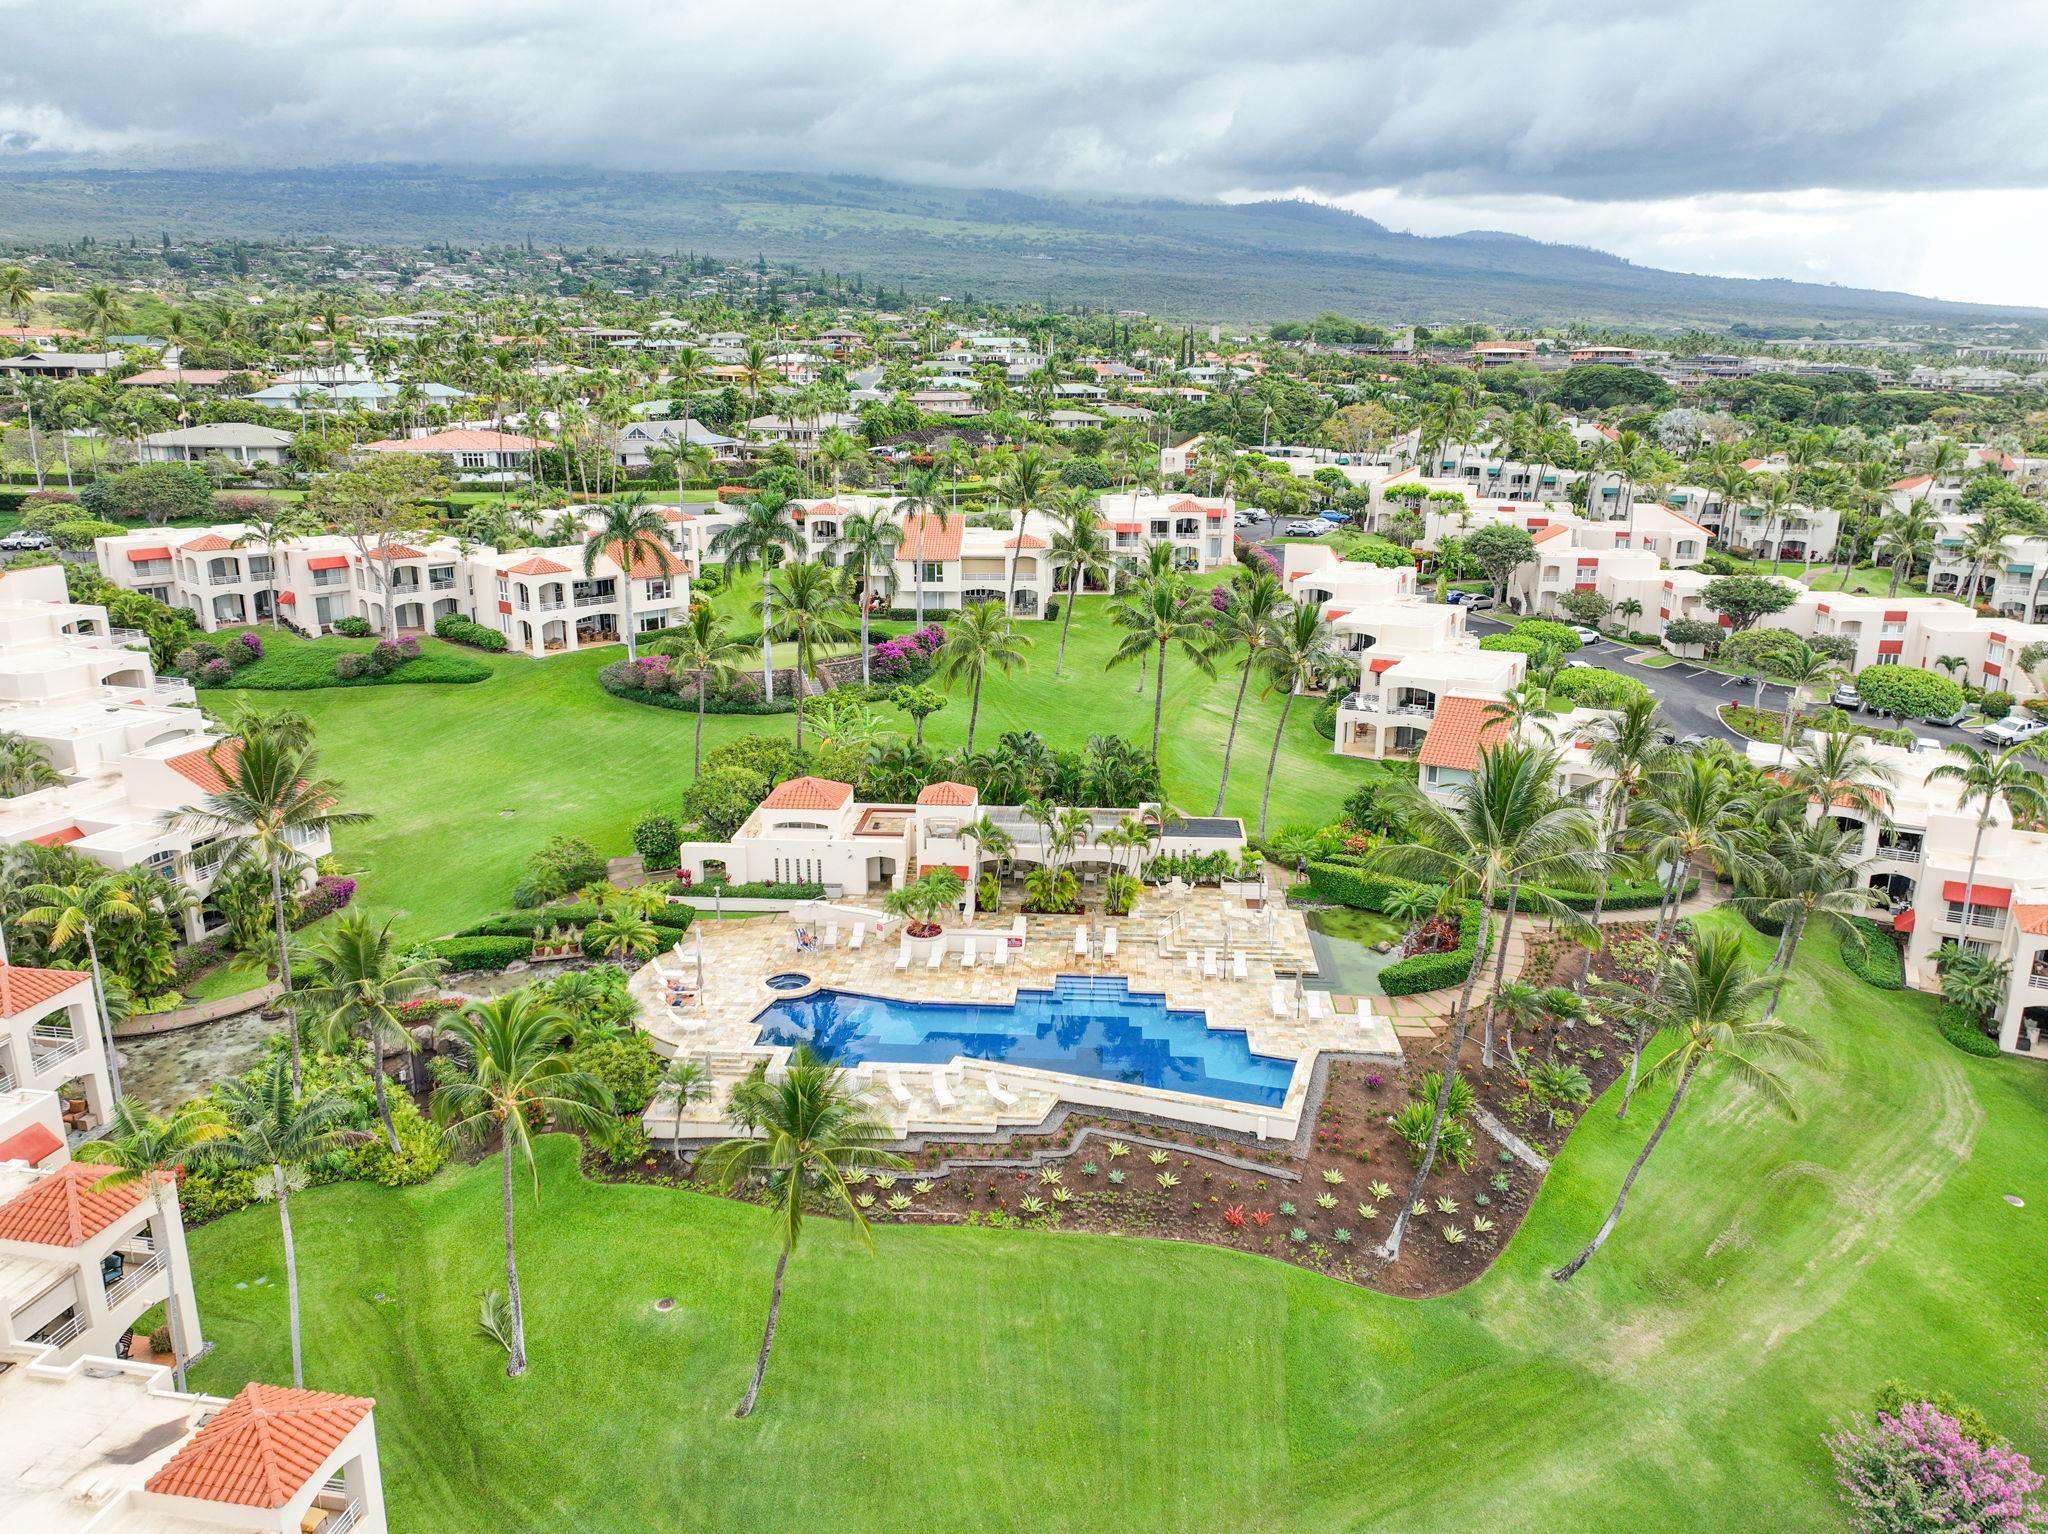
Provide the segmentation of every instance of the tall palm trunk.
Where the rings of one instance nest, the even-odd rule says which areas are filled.
[[[116,1044],[106,997],[101,963],[97,954],[96,940],[91,924],[87,923],[84,928],[93,979],[94,998],[102,1033],[102,1038],[108,1070],[110,1092],[117,1102],[123,1095]]]
[[[42,490],[45,484],[42,457],[41,459],[39,437],[32,402],[26,406],[27,421],[29,429],[32,465],[37,489]]]
[[[1494,1062],[1494,1035],[1499,989],[1504,981],[1507,952],[1516,915],[1520,880],[1518,876],[1510,880],[1502,929],[1496,953],[1492,988],[1487,1001],[1482,1030],[1482,1070],[1490,1073]]]
[[[381,1044],[373,1031],[365,1038],[369,1057],[369,1068],[373,1083],[375,1103],[388,1148],[396,1155],[400,1149],[389,1107]]]
[[[1020,507],[1017,536],[1011,552],[1006,592],[1005,615],[1014,615],[1014,596],[1018,566],[1023,550],[1023,543],[1031,509],[1027,505]]]
[[[770,579],[772,565],[764,559],[762,583],[762,619],[761,648],[763,673],[763,701],[773,702],[772,644],[770,639],[772,591]]]
[[[1158,660],[1155,679],[1155,701],[1151,743],[1151,757],[1153,764],[1157,766],[1163,709],[1163,687],[1166,669],[1167,641],[1161,640],[1158,646]]]
[[[970,724],[967,734],[965,748],[966,755],[971,759],[980,703],[982,676],[978,671],[975,675],[971,698]]]
[[[164,1267],[166,1282],[166,1314],[171,1336],[173,1359],[173,1388],[181,1394],[185,1392],[188,1351],[178,1293],[176,1267],[166,1239]],[[164,1177],[153,1178],[155,1185],[154,1198],[159,1229],[168,1232],[171,1214],[165,1203],[164,1192],[167,1182]]]
[[[1254,653],[1248,649],[1241,673],[1240,687],[1237,691],[1223,755],[1218,789],[1212,814],[1220,817],[1223,813],[1235,736],[1239,725],[1242,707],[1247,691]]]
[[[633,579],[630,572],[631,553],[622,547],[622,587],[624,619],[629,662],[637,661],[637,647],[633,600]]]
[[[871,683],[869,648],[869,603],[870,599],[869,580],[870,571],[868,562],[864,554],[861,567],[861,588],[859,612],[859,639],[861,654],[861,673],[863,686]]]
[[[1968,925],[1974,898],[1975,875],[1978,869],[1983,835],[1990,821],[1991,799],[1987,796],[1985,809],[1978,819],[1973,841],[1970,861],[1966,876],[1963,904],[1963,925]]]
[[[704,726],[706,707],[706,694],[708,690],[710,672],[706,671],[699,674],[695,732],[693,747],[693,779],[701,775],[702,734]]]
[[[287,1282],[288,1314],[293,1387],[302,1389],[304,1385],[300,1302],[293,1233],[289,1211],[286,1172],[282,1165],[273,1163],[271,1168],[279,1212]]]
[[[1433,1167],[1441,1129],[1448,1115],[1451,1094],[1469,1029],[1471,1001],[1481,965],[1476,954],[1453,1013],[1452,1034],[1432,1115],[1431,1126],[1417,1170],[1387,1238],[1377,1253],[1389,1263],[1397,1262],[1406,1225],[1415,1204],[1422,1198],[1427,1178]],[[1484,923],[1490,902],[1491,885],[1481,887],[1478,918]]]
[[[1803,911],[1786,923],[1780,949],[1778,973],[1764,1017],[1765,1022],[1774,1017],[1791,970],[1807,919]]]
[[[523,1325],[523,1310],[515,1251],[513,1197],[512,1152],[508,1143],[502,1150],[502,1192],[507,1292],[511,1322],[512,1342],[506,1371],[507,1377],[522,1376],[528,1366]]]
[[[1061,674],[1074,607],[1077,602],[1080,583],[1079,569],[1077,565],[1070,576],[1069,597],[1063,617],[1059,647],[1056,659],[1055,678]]]
[[[1269,760],[1262,793],[1259,823],[1259,835],[1263,838],[1266,834],[1269,812],[1271,788],[1277,767],[1277,758],[1294,694],[1290,688],[1284,696],[1282,712],[1277,723],[1269,755]]]
[[[1662,1117],[1635,1160],[1622,1183],[1614,1204],[1586,1247],[1570,1261],[1551,1275],[1559,1282],[1568,1282],[1603,1245],[1618,1221],[1636,1179],[1673,1119],[1693,1076],[1697,1061],[1687,1063]]]
[[[775,1268],[771,1293],[771,1299],[757,1360],[749,1386],[742,1401],[733,1414],[737,1418],[746,1418],[753,1411],[761,1387],[777,1327],[785,1273],[790,1254],[790,1247],[784,1243]]]
[[[291,982],[287,918],[280,860],[272,855],[270,873],[278,959],[278,978],[288,1011]],[[298,1017],[293,1011],[288,1033],[294,1101],[302,1097],[301,1061]]]
[[[1653,930],[1653,946],[1662,951],[1666,936],[1668,907],[1670,924],[1675,925],[1678,906],[1682,903],[1685,874],[1689,859],[1680,857],[1660,899],[1656,924]],[[1630,1057],[1624,1089],[1617,1111],[1617,1121],[1624,1120],[1638,1083],[1641,1053],[1648,1039],[1639,1018],[1633,1025]],[[1651,979],[1647,998],[1654,1002],[1661,989],[1663,969],[1660,963]]]

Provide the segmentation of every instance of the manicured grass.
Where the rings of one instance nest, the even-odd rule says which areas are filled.
[[[474,1327],[479,1292],[503,1284],[495,1160],[401,1193],[350,1185],[295,1196],[310,1386],[374,1394],[392,1525],[403,1534],[466,1530],[820,1529],[1175,1530],[1641,1531],[1810,1530],[1837,1526],[1820,1434],[1890,1376],[1957,1392],[2039,1461],[2048,1442],[2043,1418],[2047,1074],[2024,1062],[1968,1060],[1934,1033],[1931,998],[1858,985],[1817,940],[1799,963],[1786,1008],[1824,1043],[1826,1062],[1789,1071],[1804,1117],[1790,1125],[1729,1078],[1706,1081],[1678,1117],[1607,1249],[1568,1287],[1547,1276],[1592,1230],[1664,1101],[1650,1093],[1616,1126],[1612,1095],[1592,1108],[1500,1263],[1469,1290],[1429,1303],[1392,1300],[1276,1263],[1201,1247],[1041,1233],[884,1228],[870,1258],[834,1223],[812,1222],[792,1266],[775,1359],[757,1416],[731,1420],[759,1334],[775,1235],[763,1211],[668,1190],[583,1184],[567,1141],[545,1141],[540,1198],[522,1177],[516,1193],[533,1370],[515,1382]],[[223,1391],[286,1372],[285,1295],[274,1211],[259,1206],[193,1234],[201,1307],[215,1350],[195,1371],[198,1388]]]
[[[361,639],[335,635],[312,639],[281,628],[260,625],[248,631],[258,634],[263,646],[262,657],[235,672],[234,688],[277,691],[434,683],[465,684],[482,681],[493,673],[480,657],[484,653],[429,637],[421,639],[421,654],[382,677],[339,678],[334,672],[335,659],[345,653],[367,654],[378,644],[380,635]],[[224,645],[242,630],[210,636]]]
[[[363,880],[358,898],[398,919],[403,936],[425,938],[453,931],[504,907],[525,859],[553,833],[585,837],[607,854],[625,854],[633,822],[653,810],[670,811],[689,782],[694,715],[616,700],[596,686],[595,671],[625,655],[620,645],[542,659],[458,651],[490,669],[490,678],[474,685],[381,687],[250,694],[261,705],[303,708],[316,727],[324,771],[343,783],[347,807],[371,811],[374,820],[336,833],[343,868]],[[1075,617],[1065,669],[1053,677],[1058,623],[1023,625],[1034,642],[1026,670],[988,680],[975,745],[988,750],[1006,730],[1036,730],[1054,745],[1078,748],[1094,733],[1118,733],[1149,746],[1153,695],[1136,693],[1137,668],[1106,669],[1116,639],[1103,614],[1108,598],[1083,597]],[[1212,809],[1237,676],[1227,671],[1210,680],[1177,654],[1169,660],[1160,754],[1168,799],[1190,814]],[[1337,757],[1311,726],[1316,700],[1302,698],[1291,708],[1273,791],[1271,826],[1333,820],[1352,787],[1378,770],[1372,763]],[[1256,824],[1261,783],[1282,700],[1262,696],[1255,677],[1239,731],[1226,809]],[[794,716],[712,716],[705,723],[705,749],[746,734],[794,735]],[[925,728],[928,743],[954,749],[965,741],[970,702],[963,684]],[[234,691],[207,692],[208,706],[224,705]],[[892,722],[908,736],[909,718],[886,708]]]

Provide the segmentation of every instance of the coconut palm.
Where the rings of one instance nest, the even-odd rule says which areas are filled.
[[[1027,445],[1014,454],[1004,466],[995,485],[996,494],[1003,504],[1015,506],[1019,512],[1016,536],[1012,541],[1004,607],[1005,614],[1015,612],[1014,595],[1018,565],[1032,510],[1043,505],[1051,484],[1052,472],[1043,450],[1035,445]]]
[[[774,606],[772,624],[767,607],[761,609],[765,633],[771,626],[775,637],[795,643],[795,679],[796,745],[800,753],[803,745],[804,701],[820,645],[844,641],[857,631],[852,606],[838,570],[821,562],[805,560],[783,567],[772,583]]]
[[[102,1137],[80,1145],[75,1154],[78,1161],[110,1168],[97,1187],[118,1187],[146,1181],[154,1207],[159,1230],[167,1230],[173,1215],[176,1180],[181,1170],[226,1133],[215,1107],[198,1098],[160,1116],[135,1100],[120,1097]],[[166,1276],[166,1312],[172,1340],[174,1389],[183,1392],[189,1355],[178,1294],[176,1265],[167,1260],[164,1269]]]
[[[1061,674],[1068,636],[1081,589],[1087,577],[1105,578],[1110,570],[1110,546],[1096,511],[1096,502],[1092,492],[1069,487],[1057,496],[1054,508],[1061,521],[1051,540],[1048,555],[1052,569],[1066,573],[1067,601],[1064,606],[1059,647],[1055,665],[1055,678]]]
[[[46,929],[46,944],[54,954],[82,941],[87,951],[112,1094],[118,1099],[122,1093],[119,1060],[113,1036],[106,979],[101,964],[99,938],[111,928],[142,922],[146,916],[129,876],[104,872],[68,884],[32,883],[22,893],[27,905],[18,919],[25,926]]]
[[[1891,570],[1889,594],[1895,596],[1902,578],[1910,574],[1916,563],[1931,562],[1935,540],[1940,531],[1940,520],[1923,499],[1907,503],[1882,519],[1873,548],[1873,558],[1886,558]]]
[[[2048,783],[2039,772],[2022,764],[2020,758],[2027,748],[2024,742],[1996,752],[1958,741],[1946,747],[1950,759],[1927,773],[1927,783],[1950,782],[1957,784],[1958,808],[1966,812],[1972,805],[1979,806],[1962,902],[1964,922],[1970,919],[1983,837],[2001,803],[2014,818],[2039,819],[2048,814]]]
[[[594,944],[599,952],[618,963],[649,957],[662,946],[662,931],[642,913],[624,900],[607,901],[602,912],[584,927],[584,937],[587,943]]]
[[[912,923],[927,928],[925,932],[912,932],[917,936],[936,936],[938,918],[954,908],[965,892],[965,880],[951,868],[935,868],[889,892],[883,898],[884,910],[890,914],[904,917]]]
[[[8,732],[0,732],[0,798],[17,796],[62,783],[63,779],[51,764],[42,746],[25,736]]]
[[[857,513],[848,516],[842,525],[841,540],[846,550],[845,567],[858,570],[858,610],[862,684],[871,683],[869,644],[869,617],[873,598],[879,588],[886,595],[894,590],[894,560],[904,537],[901,524],[886,516]]]
[[[378,1116],[387,1145],[395,1153],[400,1149],[389,1107],[383,1060],[393,1050],[410,1053],[415,1043],[399,1011],[403,1004],[434,988],[443,970],[442,962],[424,954],[402,955],[392,937],[390,919],[377,924],[365,909],[358,908],[342,913],[301,946],[307,973],[288,1000],[299,1017],[310,1021],[323,1050],[337,1052],[358,1040],[366,1050]]]
[[[369,815],[335,808],[341,791],[338,783],[317,777],[317,751],[281,730],[265,730],[239,740],[224,740],[207,749],[207,762],[223,783],[198,806],[167,813],[166,825],[208,835],[225,856],[245,856],[264,868],[270,878],[278,964],[278,980],[288,993],[292,986],[287,911],[287,872],[295,877],[306,861],[297,847],[335,828],[363,823]],[[295,1089],[301,1082],[298,1028],[289,1033]]]
[[[648,570],[661,577],[672,577],[683,565],[669,545],[667,524],[657,510],[638,494],[608,502],[599,508],[599,522],[583,541],[583,566],[585,578],[594,577],[600,556],[608,557],[620,568],[624,623],[629,660],[637,660],[637,639],[633,599],[635,580],[648,577],[634,573]]]
[[[1601,714],[1585,729],[1590,764],[1602,773],[1607,784],[1599,818],[1601,825],[1600,844],[1609,857],[1598,869],[1595,901],[1591,921],[1596,934],[1606,902],[1615,852],[1626,843],[1632,801],[1642,792],[1648,775],[1665,760],[1671,748],[1665,743],[1657,701],[1649,694],[1637,694],[1625,699],[1618,709]],[[1582,986],[1590,965],[1580,973],[1578,984]]]
[[[676,668],[697,677],[696,719],[693,746],[693,778],[701,773],[702,739],[707,698],[714,683],[722,683],[734,674],[745,646],[731,639],[729,627],[707,601],[693,605],[684,623],[649,647],[650,653],[670,656]]]
[[[9,264],[0,268],[0,304],[18,325],[26,325],[33,311],[36,288],[29,270],[18,264]]]
[[[671,1144],[672,1159],[680,1167],[682,1153],[681,1142],[683,1121],[691,1105],[708,1097],[712,1088],[712,1079],[704,1062],[679,1053],[664,1061],[655,1095],[657,1100],[667,1100],[675,1105],[675,1126]]]
[[[285,1055],[275,1053],[254,1083],[234,1077],[214,1087],[224,1133],[204,1146],[206,1158],[257,1172],[259,1191],[277,1201],[287,1282],[288,1320],[294,1389],[304,1387],[302,1335],[297,1264],[288,1197],[295,1186],[303,1186],[306,1166],[368,1137],[348,1123],[354,1108],[345,1095],[326,1087],[299,1099],[294,1092]]]
[[[602,1137],[613,1132],[611,1093],[600,1079],[577,1068],[557,1044],[571,1029],[571,1020],[555,1005],[526,988],[474,1004],[445,1026],[451,1067],[434,1090],[430,1111],[449,1137],[479,1149],[498,1137],[503,1161],[501,1185],[510,1340],[507,1376],[518,1377],[528,1368],[515,1244],[513,1160],[518,1156],[532,1175],[536,1200],[540,1191],[533,1139],[535,1121],[547,1121]]]
[[[1853,924],[1852,917],[1886,906],[1885,896],[1867,884],[1867,860],[1861,854],[1862,826],[1845,830],[1824,812],[1818,819],[1791,828],[1761,856],[1760,892],[1740,896],[1735,903],[1748,913],[1780,927],[1780,943],[1773,964],[1777,976],[1766,1017],[1775,1014],[1784,983],[1808,926],[1817,920],[1836,927],[1843,942],[1859,946],[1865,942],[1862,931]]]
[[[1893,769],[1876,756],[1867,738],[1853,731],[1844,729],[1813,734],[1801,745],[1785,781],[1804,801],[1846,810],[1871,820],[1884,817],[1888,792],[1897,777]]]
[[[1301,604],[1273,621],[1270,635],[1256,662],[1266,681],[1265,693],[1279,693],[1283,701],[1272,740],[1262,793],[1258,830],[1261,837],[1266,834],[1273,780],[1276,773],[1278,754],[1293,700],[1299,692],[1318,684],[1322,676],[1336,665],[1339,657],[1331,627],[1317,604]]]
[[[1561,797],[1554,787],[1561,759],[1554,748],[1509,739],[1482,755],[1473,776],[1448,804],[1439,801],[1408,782],[1392,790],[1407,840],[1383,843],[1371,856],[1371,868],[1439,886],[1456,899],[1476,901],[1476,919],[1484,923],[1497,895],[1506,897],[1508,920],[1526,895],[1539,909],[1562,910],[1561,903],[1529,886],[1569,882],[1585,867],[1592,838],[1591,816],[1581,803]],[[1472,1000],[1488,947],[1484,931],[1474,941],[1475,955],[1454,1009],[1447,1063],[1415,1182],[1381,1251],[1388,1261],[1397,1259],[1406,1222],[1431,1170],[1469,1028]],[[1499,951],[1508,946],[1504,930]],[[1496,1009],[1489,1003],[1489,1025]]]
[[[1214,677],[1215,639],[1208,622],[1214,615],[1205,591],[1195,588],[1176,572],[1162,578],[1147,579],[1111,604],[1110,619],[1126,633],[1108,662],[1111,668],[1148,656],[1155,662],[1151,757],[1157,763],[1163,714],[1163,694],[1169,650],[1176,648],[1205,675]]]
[[[1023,652],[1033,641],[1016,633],[1011,619],[993,601],[967,605],[949,629],[938,657],[939,676],[949,685],[964,677],[971,683],[971,711],[964,751],[972,757],[983,683],[990,669],[1008,673],[1024,665]]]
[[[257,502],[253,508],[242,513],[244,532],[235,540],[238,547],[245,547],[253,543],[262,548],[266,561],[265,583],[271,622],[274,629],[280,626],[281,620],[276,591],[276,546],[281,540],[315,531],[315,525],[305,512],[302,504],[265,497],[244,497]]]
[[[1569,1281],[1602,1246],[1619,1220],[1636,1180],[1677,1113],[1694,1079],[1702,1072],[1726,1065],[1767,1102],[1796,1118],[1796,1108],[1785,1081],[1763,1061],[1773,1055],[1813,1059],[1820,1053],[1811,1037],[1776,1017],[1753,1017],[1769,986],[1744,957],[1742,938],[1733,931],[1718,929],[1696,935],[1683,952],[1665,955],[1659,969],[1664,980],[1655,999],[1643,999],[1636,1027],[1639,1033],[1673,1030],[1678,1041],[1650,1067],[1645,1079],[1673,1080],[1673,1092],[1664,1112],[1624,1178],[1612,1207],[1584,1250],[1551,1275],[1560,1282]]]
[[[938,470],[911,468],[904,473],[900,495],[893,509],[902,520],[903,542],[909,545],[913,577],[915,619],[921,627],[924,619],[925,545],[932,532],[943,533],[950,524],[951,512],[939,493]],[[955,438],[949,445],[960,446]]]
[[[1239,686],[1236,690],[1213,813],[1219,816],[1223,813],[1235,739],[1249,682],[1258,661],[1288,605],[1283,586],[1271,569],[1245,567],[1232,574],[1229,605],[1213,618],[1212,638],[1216,652],[1243,650]]]
[[[736,1087],[733,1118],[754,1128],[754,1135],[724,1141],[706,1151],[699,1162],[726,1189],[744,1178],[760,1177],[771,1194],[781,1241],[762,1340],[749,1386],[734,1415],[742,1419],[754,1411],[774,1340],[788,1262],[800,1239],[807,1195],[821,1195],[830,1207],[845,1214],[855,1234],[872,1250],[873,1236],[847,1175],[869,1169],[907,1170],[909,1162],[880,1148],[893,1134],[886,1123],[871,1112],[864,1094],[843,1071],[815,1056],[806,1044],[798,1044],[779,1080],[753,1075]]]
[[[1767,675],[1785,685],[1785,702],[1781,725],[1779,762],[1783,766],[1792,747],[1794,722],[1801,704],[1842,678],[1847,673],[1830,655],[1798,637],[1789,637],[1786,643],[1771,652],[1765,664]]]
[[[1963,594],[1964,603],[1973,604],[1977,601],[1978,588],[1986,571],[2006,558],[2008,540],[2025,530],[2011,514],[1994,505],[1985,507],[1965,531],[1959,556],[1970,561],[1969,575]]]
[[[785,556],[796,557],[804,550],[802,537],[787,514],[789,498],[776,490],[761,490],[734,504],[739,519],[715,533],[709,550],[726,564],[729,571],[746,571],[759,564],[761,571],[761,656],[764,701],[773,701],[772,639],[769,632],[773,573]]]

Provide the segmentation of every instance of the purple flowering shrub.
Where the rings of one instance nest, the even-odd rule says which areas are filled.
[[[1873,1421],[1856,1414],[1845,1429],[1825,1438],[1852,1528],[1863,1534],[1911,1534],[1938,1529],[1960,1534],[2025,1534],[2048,1529],[2048,1510],[2036,1496],[2044,1482],[2025,1456],[2002,1441],[1984,1445],[1966,1434],[1956,1420],[1926,1402],[1910,1402],[1894,1413],[1879,1412]]]
[[[930,624],[908,635],[884,639],[872,645],[870,651],[871,674],[879,681],[906,682],[919,680],[929,673],[933,657],[945,643],[945,631],[939,624]]]
[[[238,666],[258,660],[263,656],[263,643],[259,635],[251,631],[242,633],[227,649],[227,657],[234,665]]]
[[[1228,587],[1219,585],[1211,588],[1210,595],[1210,604],[1213,611],[1219,613],[1228,611],[1232,604],[1232,593]]]
[[[232,663],[225,659],[217,658],[205,661],[200,667],[198,679],[201,684],[208,686],[222,686],[231,683],[235,669]]]

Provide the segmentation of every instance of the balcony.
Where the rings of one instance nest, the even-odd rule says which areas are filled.
[[[437,576],[432,578],[429,583],[429,589],[435,591],[452,591],[456,585],[456,579],[451,575],[446,577]]]
[[[1946,925],[1970,927],[1986,931],[2001,931],[2006,927],[2007,913],[2004,909],[1974,907],[1966,917],[1959,905],[1951,902],[1943,918]]]
[[[2034,970],[2029,974],[2027,982],[2030,989],[2048,990],[2048,970]]]
[[[347,586],[347,577],[345,572],[322,571],[314,574],[311,581],[312,587],[316,589],[329,589]]]
[[[1878,859],[1916,864],[1922,859],[1922,848],[1918,843],[1910,844],[1888,844],[1880,842],[1873,855]]]
[[[0,1068],[0,1092],[10,1092],[16,1089],[17,1083],[16,1079],[12,1073],[4,1068]]]
[[[562,610],[567,604],[562,598],[553,600],[543,600],[535,604],[539,610],[545,612]],[[521,603],[522,609],[526,605]]]
[[[32,1028],[30,1046],[32,1069],[39,1074],[81,1053],[85,1046],[85,1040],[68,1029],[47,1025],[38,1025]]]
[[[85,1326],[85,1317],[74,1314],[66,1320],[56,1323],[33,1335],[29,1341],[51,1347],[60,1348],[67,1345],[83,1333]]]
[[[217,573],[208,575],[208,583],[213,586],[229,586],[241,584],[244,578],[239,575],[230,573],[221,574]]]
[[[614,605],[618,599],[613,595],[608,594],[600,595],[578,595],[575,599],[575,606],[579,609],[603,607]]]
[[[164,1270],[165,1260],[162,1253],[153,1251],[143,1262],[126,1265],[121,1278],[106,1288],[105,1294],[108,1307],[116,1306],[139,1291],[153,1278]]]

